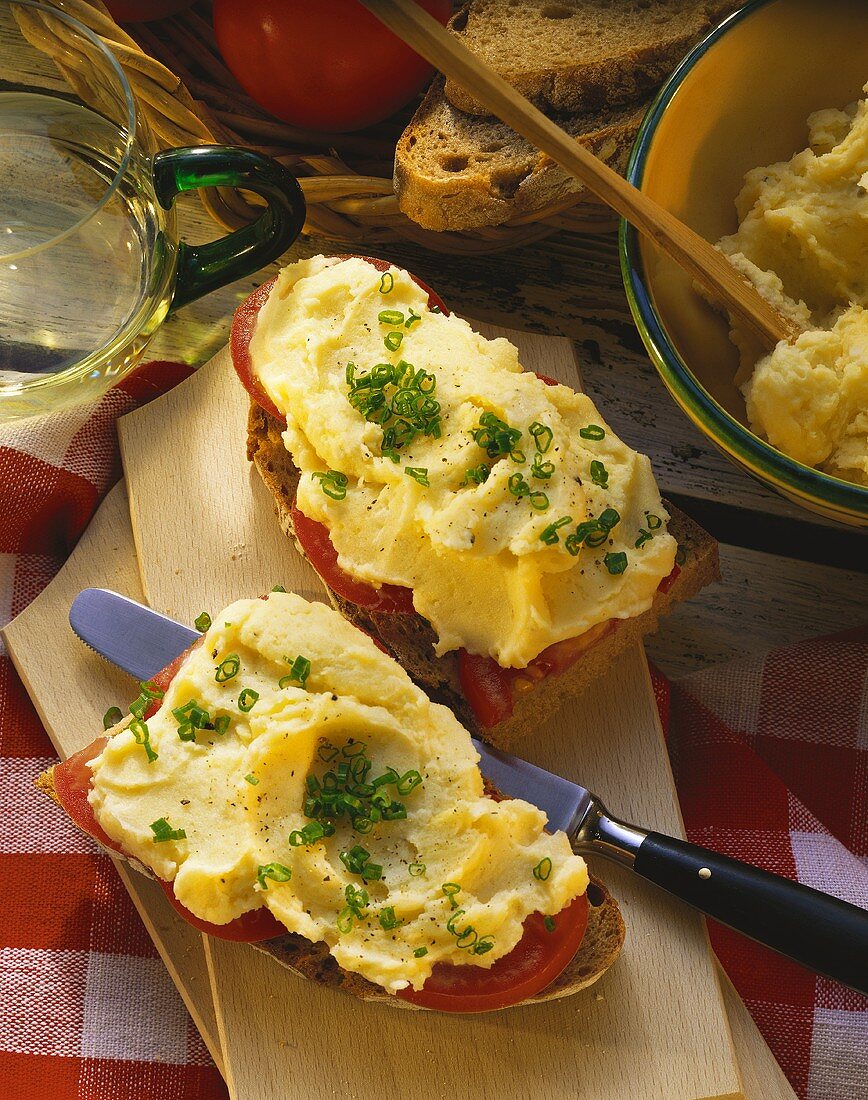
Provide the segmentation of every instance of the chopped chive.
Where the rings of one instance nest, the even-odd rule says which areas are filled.
[[[414,877],[422,876],[426,870],[426,864],[421,862],[414,862],[409,865],[408,870],[409,874]]]
[[[292,873],[290,869],[279,863],[273,862],[258,867],[257,878],[259,885],[262,890],[268,889],[266,879],[270,879],[275,882],[285,882],[290,880]]]
[[[662,524],[661,518],[655,514],[650,513],[646,511],[645,515],[649,530],[653,531],[659,529]]]
[[[397,351],[401,344],[403,339],[403,333],[399,331],[394,331],[389,333],[388,333],[384,339],[384,344],[387,349],[392,352]]]
[[[540,881],[544,881],[549,878],[552,868],[552,860],[548,857],[544,857],[533,869],[533,877]]]
[[[378,313],[378,321],[382,324],[392,326],[402,326],[405,321],[404,315],[401,311],[395,310],[383,310]]]
[[[273,586],[274,587],[270,590],[274,593],[286,593],[286,589],[282,584],[278,584]]]
[[[467,470],[461,484],[462,486],[470,484],[480,485],[486,482],[491,472],[490,467],[483,463],[478,466]]]
[[[324,838],[333,835],[335,828],[328,823],[321,823],[317,821],[312,821],[299,830],[293,830],[289,836],[289,842],[291,846],[311,845]]]
[[[259,784],[260,780],[251,773],[244,777],[246,782],[254,786]]]
[[[490,458],[496,458],[502,455],[510,455],[515,461],[525,461],[522,452],[516,449],[516,445],[521,438],[522,432],[518,429],[512,428],[490,411],[481,414],[478,427],[471,430],[471,434],[475,442],[484,449]]]
[[[627,567],[628,561],[626,553],[622,552],[607,552],[604,557],[604,563],[609,573],[613,575],[618,575],[623,573]]]
[[[342,500],[346,498],[348,479],[346,475],[338,471],[329,470],[313,472],[310,476],[314,479],[319,480],[321,489],[324,494],[334,500]]]
[[[646,542],[650,541],[653,537],[652,533],[640,527],[638,536],[634,543],[634,547],[637,549],[641,548]]]
[[[529,433],[533,438],[535,443],[536,449],[539,454],[545,454],[549,449],[553,440],[553,433],[550,427],[540,422],[533,422],[528,429]]]
[[[104,730],[108,730],[122,720],[123,714],[120,708],[116,706],[108,709],[103,716],[103,726]]]
[[[461,891],[461,885],[453,882],[448,882],[443,884],[442,885],[442,892],[448,899],[450,903],[450,908],[454,910],[458,908],[458,904],[455,900],[455,896]]]
[[[409,316],[405,323],[404,327],[409,329],[413,324],[421,320],[421,315],[417,314],[413,308],[414,307],[409,307]]]
[[[478,938],[477,932],[472,925],[468,925],[464,930],[456,934],[456,946],[461,949],[468,950],[473,954]]]
[[[428,949],[425,945],[415,949],[413,953],[415,958],[422,958],[428,954]]]
[[[154,834],[154,842],[164,842],[178,840],[186,838],[186,832],[182,829],[173,829],[170,825],[166,818],[161,818],[151,824],[150,828]]]
[[[493,948],[495,944],[493,936],[487,935],[479,939],[473,948],[471,953],[477,955],[485,954]]]
[[[215,674],[215,681],[219,683],[227,682],[235,677],[240,670],[240,659],[239,655],[234,653],[229,655],[216,667]]]
[[[152,700],[164,698],[164,691],[151,681],[139,682],[139,684],[141,694]]]
[[[351,849],[340,853],[339,857],[341,861],[350,873],[355,874],[361,874],[371,854],[365,848],[360,845],[356,845]]]
[[[141,695],[130,704],[129,711],[136,718],[141,720],[144,716],[144,712],[149,705],[150,701],[144,696]]]
[[[203,633],[210,629],[212,622],[211,616],[207,612],[202,611],[193,622],[197,630]]]
[[[362,889],[358,889],[352,884],[348,884],[345,889],[345,898],[348,906],[357,918],[364,919],[367,915],[365,910],[369,902],[369,896],[366,890]]]
[[[603,463],[598,460],[593,460],[590,464],[590,474],[592,482],[602,488],[607,488],[609,475],[607,470]]]
[[[354,912],[350,906],[345,906],[338,915],[337,922],[338,931],[343,934],[348,933],[353,928]]]
[[[230,723],[230,717],[227,715],[222,715],[214,719],[213,726],[216,733],[223,734],[227,731]]]
[[[548,525],[540,534],[540,540],[547,545],[552,545],[559,542],[559,537],[557,533],[560,528],[572,523],[572,517],[568,516],[563,516],[558,520]]]
[[[402,920],[396,916],[393,906],[386,906],[378,914],[378,919],[381,926],[385,931],[393,930],[401,924]]]
[[[597,548],[603,545],[609,539],[609,533],[604,528],[598,527],[585,536],[585,544],[590,548]]]
[[[178,728],[178,737],[183,742],[195,742],[196,738],[196,728],[189,722],[182,722]]]
[[[621,520],[619,512],[613,508],[609,507],[603,510],[598,518],[599,525],[607,531],[611,531]]]
[[[531,493],[530,487],[525,480],[521,473],[515,473],[510,476],[508,480],[508,488],[510,493],[519,499]]]
[[[531,469],[531,475],[535,478],[542,480],[549,480],[557,467],[550,461],[541,461],[541,455],[535,454]]]
[[[289,658],[284,657],[285,662],[291,665],[290,672],[279,680],[279,688],[283,689],[291,683],[296,683],[300,688],[305,688],[307,680],[311,670],[311,663],[309,659],[301,655],[297,655],[291,662]]]
[[[381,276],[379,287],[379,292],[385,295],[390,293],[394,286],[394,276],[390,271],[386,271]]]
[[[398,793],[402,795],[407,795],[423,782],[420,773],[414,769],[408,771],[402,775],[396,784]]]
[[[598,425],[591,424],[579,430],[579,436],[585,439],[599,441],[603,439],[606,433],[602,427]]]
[[[538,511],[544,511],[548,509],[550,502],[546,493],[538,490],[529,492],[528,499],[532,507]]]
[[[544,926],[547,932],[551,933],[555,931],[556,925],[554,918],[550,916],[546,916],[544,919]]]
[[[241,692],[238,698],[238,706],[241,711],[245,713],[250,712],[256,702],[259,698],[259,693],[252,689],[248,688],[244,688]]]
[[[454,911],[447,922],[447,931],[454,935],[458,935],[455,926],[456,923],[459,918],[465,915],[465,909],[454,909]]]
[[[428,472],[427,468],[423,468],[405,467],[405,474],[411,477],[421,485],[425,487],[429,487]]]
[[[146,722],[136,716],[128,727],[132,734],[136,743],[143,746],[145,750],[148,762],[153,763],[158,757],[156,751],[151,747],[149,731]]]

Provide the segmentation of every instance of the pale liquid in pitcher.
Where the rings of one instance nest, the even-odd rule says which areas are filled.
[[[106,198],[126,152],[126,136],[116,124],[89,109],[54,94],[0,90],[0,387],[55,373],[108,345],[131,323],[145,319],[152,330],[165,314],[168,302],[157,302],[161,282],[154,271],[173,261],[173,251],[162,235],[146,157],[135,147],[120,181]],[[123,363],[108,363],[101,369],[106,375],[123,368]]]

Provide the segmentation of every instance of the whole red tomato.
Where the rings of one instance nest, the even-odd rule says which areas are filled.
[[[115,20],[122,22],[141,22],[159,19],[191,6],[193,0],[103,0]]]
[[[430,66],[355,0],[214,0],[213,16],[217,42],[226,64],[247,93],[272,114],[301,128],[338,132],[362,128],[388,117],[420,90],[433,72]],[[453,9],[450,0],[421,0],[422,6],[444,24]]]

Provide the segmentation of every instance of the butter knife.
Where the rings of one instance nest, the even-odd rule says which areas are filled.
[[[566,832],[576,853],[598,855],[621,864],[713,918],[821,974],[868,995],[868,911],[831,896],[690,843],[632,825],[611,815],[599,799],[581,786],[509,754],[493,748],[474,738],[482,774],[506,796],[521,798],[539,807],[547,815],[549,827]],[[70,625],[80,639],[106,659],[140,680],[149,680],[200,637],[200,633],[108,589],[86,589],[77,596],[70,609]]]

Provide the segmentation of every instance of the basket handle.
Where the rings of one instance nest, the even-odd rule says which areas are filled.
[[[306,215],[305,201],[297,180],[283,165],[266,156],[247,149],[216,145],[177,148],[158,152],[153,159],[153,176],[156,195],[160,205],[169,210],[178,193],[208,187],[239,187],[257,193],[266,200],[266,209],[254,222],[203,246],[179,243],[177,278],[171,308],[175,309],[235,280],[249,275],[277,259],[300,234]]]

